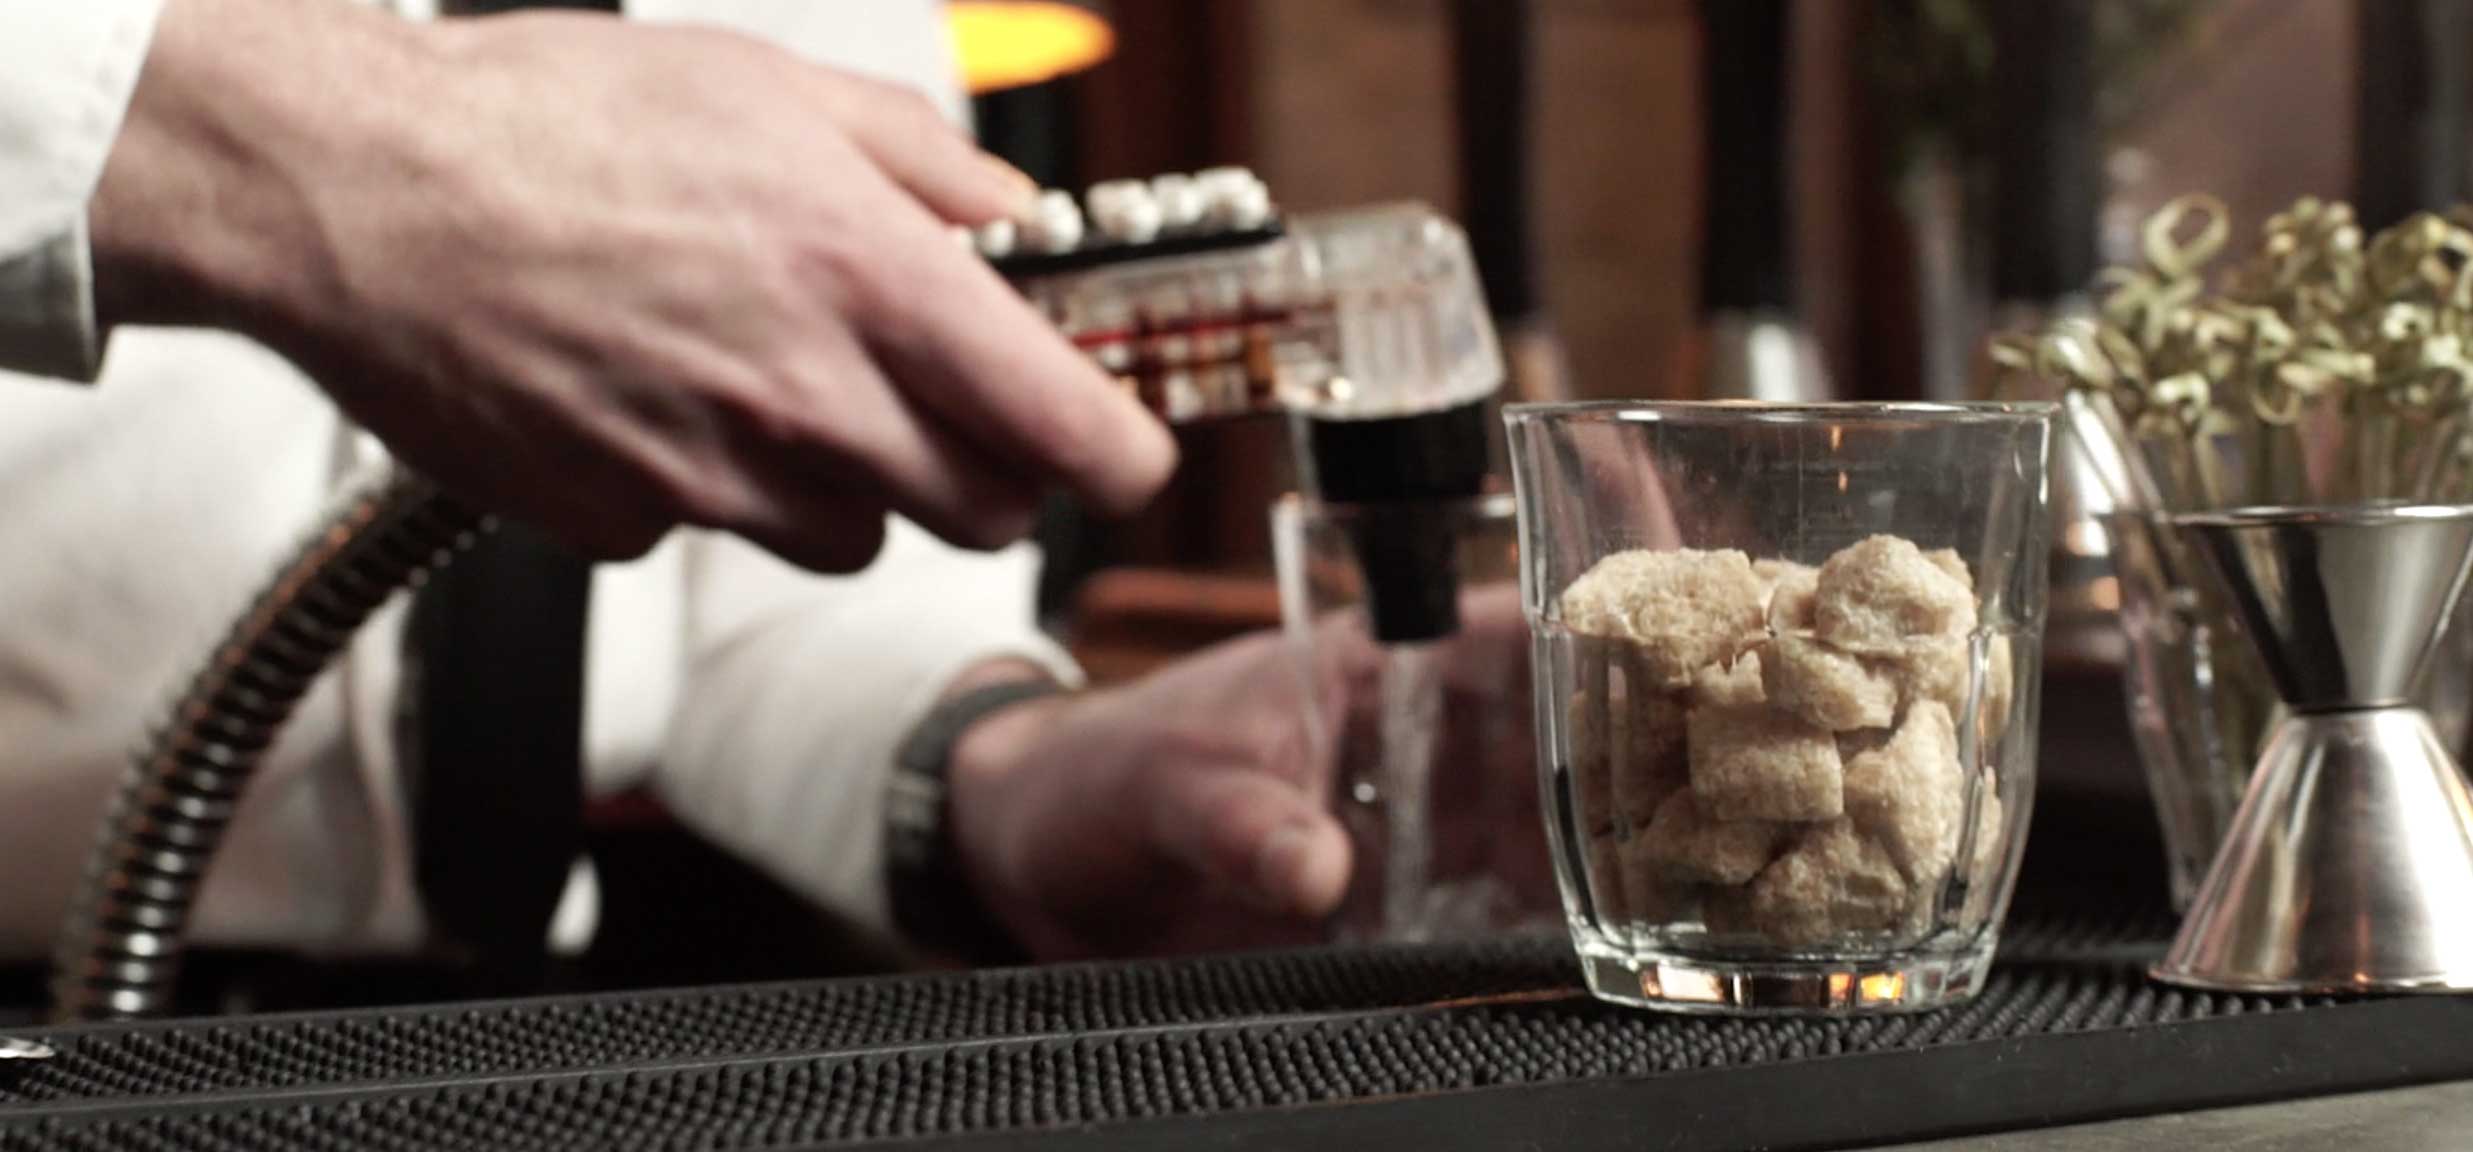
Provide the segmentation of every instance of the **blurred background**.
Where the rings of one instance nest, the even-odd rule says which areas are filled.
[[[2354,199],[2371,226],[2457,199],[2466,179],[2464,59],[2473,23],[2454,0],[1561,0],[1199,0],[1076,6],[1104,37],[1042,82],[984,73],[978,123],[987,144],[1054,186],[1233,162],[1253,166],[1291,211],[1418,197],[1465,221],[1523,369],[1515,393],[1582,398],[1694,397],[1712,388],[1692,354],[1713,313],[1750,306],[1798,323],[1840,398],[1959,398],[1975,389],[1977,351],[1995,316],[2047,310],[2081,288],[2100,265],[2132,257],[2141,220],[2173,195],[2203,189],[2227,200],[2242,234],[2301,194]],[[1277,622],[1264,509],[1290,482],[1282,428],[1268,424],[1188,429],[1186,466],[1171,493],[1137,522],[1099,525],[1065,508],[1049,516],[1046,610],[1096,675],[1113,679],[1218,635]],[[967,60],[1023,44],[1018,30],[960,44]]]
[[[2132,259],[2145,216],[2178,194],[2205,190],[2227,201],[2241,235],[2302,194],[2352,199],[2371,228],[2460,199],[2469,181],[2473,9],[2455,0],[1179,0],[957,0],[948,7],[983,143],[1052,187],[1241,163],[1256,170],[1288,212],[1421,199],[1467,226],[1515,369],[1506,398],[1676,398],[1747,394],[1712,337],[1746,316],[1786,332],[1812,393],[1850,400],[1980,396],[1979,351],[1990,330],[2073,307],[2101,265]],[[1214,641],[1283,623],[1272,561],[1270,510],[1295,484],[1287,427],[1265,419],[1182,427],[1185,463],[1169,491],[1137,519],[1106,521],[1061,503],[1043,517],[1043,617],[1099,683],[1128,679]],[[691,983],[884,967],[800,899],[674,825],[647,795],[594,805],[585,826],[607,899],[587,982],[599,986]],[[2121,702],[2119,639],[2098,593],[2074,644],[2056,586],[2055,635],[2048,651],[2042,779],[2072,791],[2146,801]],[[2071,867],[2127,866],[2151,887],[2155,850],[2122,848],[2115,807],[2098,809],[2106,850]],[[2048,786],[2038,801],[2038,829],[2064,827],[2066,798]],[[353,989],[310,989],[308,1001],[348,1000]]]

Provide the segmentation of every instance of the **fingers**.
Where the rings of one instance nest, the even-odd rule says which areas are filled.
[[[777,500],[794,517],[814,500],[823,499],[829,519],[831,501],[867,492],[946,541],[969,548],[995,549],[1026,535],[1035,519],[1040,491],[927,416],[906,406],[894,384],[880,375],[861,349],[833,340],[813,372],[838,378],[834,411],[819,416],[830,425],[816,430],[818,438],[846,445],[856,470],[836,452],[821,452],[808,440],[774,446],[781,472],[771,478]],[[797,533],[797,523],[783,523],[784,532]]]
[[[976,147],[926,99],[913,90],[858,77],[836,76],[837,97],[843,108],[836,122],[886,174],[945,221],[973,225],[1016,214],[1038,191],[1037,184],[1019,170]]]
[[[1163,485],[1175,462],[1175,445],[1162,425],[1078,351],[982,261],[952,244],[945,222],[978,222],[1016,213],[1037,189],[1026,177],[975,148],[924,99],[907,89],[818,70],[807,71],[838,126],[891,185],[869,216],[877,241],[866,259],[834,269],[850,279],[867,352],[913,404],[968,445],[1031,485],[1063,484],[1112,514],[1135,510]]]
[[[886,532],[886,508],[863,499],[832,500],[822,498],[806,504],[795,522],[759,521],[740,527],[740,534],[790,564],[821,573],[851,573],[866,568],[882,549]]]
[[[904,259],[867,277],[865,329],[875,358],[909,398],[968,441],[1035,481],[1062,483],[1110,513],[1127,513],[1141,506],[1164,484],[1176,462],[1175,445],[1162,424],[1069,344],[984,264],[951,244],[929,221],[915,214],[885,221]]]
[[[1344,896],[1351,864],[1351,847],[1343,830],[1312,796],[1286,781],[1242,769],[1158,771],[1150,774],[1148,805],[1151,829],[1158,850],[1209,880],[1240,893],[1267,913],[1309,919],[1331,915]]]

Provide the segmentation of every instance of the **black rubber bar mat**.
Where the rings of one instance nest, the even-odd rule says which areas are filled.
[[[2339,1003],[2188,993],[2156,986],[2138,975],[2160,929],[2149,915],[2020,918],[1989,988],[1974,1003],[1939,1013],[1852,1021],[1687,1019],[1602,1007],[1578,992],[1568,956],[1555,941],[1246,956],[1189,961],[775,986],[53,1032],[63,1055],[0,1089],[0,1149],[127,1148],[356,1150],[410,1148],[795,1148],[870,1144],[1102,1148],[1287,1147],[1818,1148],[2015,1128],[2473,1076],[2473,1003],[2447,999]]]

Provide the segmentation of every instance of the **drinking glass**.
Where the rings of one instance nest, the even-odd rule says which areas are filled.
[[[1273,505],[1272,536],[1285,631],[1308,685],[1339,684],[1341,691],[1308,690],[1309,732],[1333,763],[1332,802],[1356,850],[1351,886],[1332,926],[1335,938],[1353,941],[1452,940],[1554,926],[1560,911],[1535,788],[1528,640],[1519,605],[1515,514],[1508,493],[1470,499],[1397,505],[1331,502],[1291,495]],[[1452,582],[1458,600],[1457,627],[1435,640],[1385,645],[1375,637],[1368,618],[1364,555],[1407,530],[1444,533],[1454,562],[1438,577]]]
[[[1513,406],[1505,412],[1517,499],[1523,606],[1531,633],[1543,804],[1568,926],[1589,987],[1603,999],[1690,1012],[1864,1012],[1924,1009],[1971,997],[1985,978],[2015,875],[2031,804],[2049,537],[2045,466],[2054,410],[2039,404],[1597,403]]]

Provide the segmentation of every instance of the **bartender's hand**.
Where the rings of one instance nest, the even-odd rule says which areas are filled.
[[[1344,826],[1330,811],[1338,746],[1308,733],[1306,715],[1341,718],[1360,736],[1374,731],[1381,655],[1353,621],[1335,616],[1317,634],[1310,674],[1302,674],[1283,635],[1264,632],[1220,644],[1126,685],[1020,705],[975,724],[957,746],[952,777],[956,841],[981,896],[1031,954],[1041,959],[1271,946],[1316,940],[1349,891],[1355,862]],[[1528,907],[1552,907],[1554,887],[1537,800],[1524,651],[1528,640],[1515,585],[1469,589],[1462,599],[1462,630],[1441,646],[1445,719],[1439,737],[1433,816],[1437,867],[1491,874]]]
[[[605,557],[637,554],[682,521],[735,531],[813,569],[851,570],[874,556],[889,508],[964,546],[996,546],[1026,531],[1043,488],[1061,483],[1114,510],[1144,501],[1174,464],[1171,440],[947,232],[1007,213],[1031,192],[1026,179],[972,147],[917,97],[721,32],[633,26],[599,16],[534,14],[420,26],[331,0],[170,0],[89,215],[105,322],[223,325],[254,336],[295,360],[401,456],[479,505],[532,520]]]
[[[956,837],[966,868],[989,905],[1034,956],[1043,959],[1266,946],[1308,940],[1345,894],[1351,845],[1328,809],[1329,751],[1307,738],[1302,680],[1277,635],[1262,634],[1230,641],[1131,684],[1016,706],[974,725],[957,746],[951,779]],[[1320,690],[1345,691],[1335,667]]]

